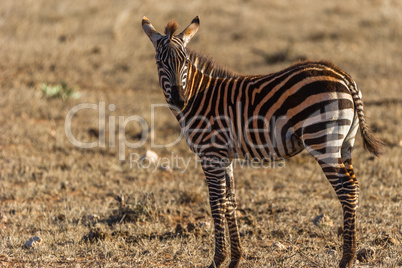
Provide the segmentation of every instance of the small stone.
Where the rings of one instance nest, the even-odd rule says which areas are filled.
[[[275,241],[272,245],[272,247],[278,250],[286,250],[286,247],[284,245],[277,241]]]
[[[156,153],[156,152],[149,150],[147,150],[145,154],[141,157],[141,161],[149,161],[151,163],[156,164],[159,158],[159,157]]]
[[[28,248],[34,247],[40,244],[42,240],[41,239],[40,237],[36,236],[30,239],[25,243],[25,247]]]
[[[313,221],[313,222],[316,226],[327,227],[331,227],[333,226],[333,222],[332,221],[329,217],[328,215],[324,214],[319,214]]]
[[[358,251],[356,255],[358,261],[359,260],[361,262],[367,262],[373,259],[375,254],[375,252],[373,248],[369,247],[367,248],[363,248]]]

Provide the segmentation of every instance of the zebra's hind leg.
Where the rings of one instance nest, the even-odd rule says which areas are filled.
[[[351,267],[354,261],[356,254],[356,214],[358,191],[358,185],[355,177],[352,177],[349,173],[342,160],[340,150],[336,147],[331,147],[327,142],[327,146],[322,147],[322,144],[318,146],[311,145],[306,147],[309,152],[314,156],[334,189],[342,205],[344,222],[343,227],[343,256],[338,267],[344,268]],[[314,147],[320,147],[318,149]]]
[[[209,268],[220,267],[225,260],[227,256],[225,240],[225,228],[226,224],[225,220],[226,208],[226,171],[224,166],[219,163],[219,160],[202,160],[202,167],[206,178],[209,191],[209,199],[211,210],[212,217],[213,217],[215,233],[215,251],[214,258]]]
[[[336,163],[328,163],[328,161],[319,161],[319,163],[324,172],[334,189],[342,205],[344,221],[343,228],[343,256],[339,265],[339,267],[351,267],[356,255],[356,213],[359,187],[355,178],[351,176],[343,163],[342,159],[338,158]]]
[[[352,160],[350,156],[346,157],[342,152],[342,160],[347,170],[349,175],[350,175],[350,178],[354,181],[356,189],[356,208],[358,205],[358,198],[360,191],[360,189],[359,184],[357,180],[353,169]]]
[[[225,214],[228,225],[230,238],[231,254],[231,261],[228,268],[233,268],[238,267],[242,256],[242,249],[241,247],[239,231],[236,214],[236,209],[235,188],[234,183],[233,168],[231,163],[230,165],[226,167],[226,197],[227,199],[226,214]]]
[[[357,189],[356,199],[358,203],[359,188],[359,185],[354,172],[352,162],[352,155],[351,155],[353,147],[355,141],[355,137],[358,130],[359,125],[358,122],[357,113],[355,113],[353,122],[351,127],[345,139],[342,144],[341,151],[341,157],[344,164],[350,176],[354,181],[356,185]]]

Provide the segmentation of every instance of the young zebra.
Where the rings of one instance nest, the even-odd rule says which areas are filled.
[[[160,85],[165,95],[166,100],[181,126],[189,146],[201,159],[209,190],[209,198],[215,229],[215,254],[210,267],[220,267],[227,255],[224,235],[227,222],[229,228],[231,252],[231,261],[229,267],[238,267],[242,254],[236,212],[235,188],[231,161],[236,158],[267,160],[287,159],[305,149],[316,159],[335,191],[342,205],[344,218],[344,235],[343,255],[339,267],[351,267],[356,254],[356,212],[359,188],[352,166],[351,153],[358,127],[360,128],[365,148],[377,156],[382,153],[382,142],[374,137],[369,130],[364,117],[361,94],[356,84],[348,74],[327,62],[318,62],[306,61],[297,63],[282,71],[267,75],[242,76],[218,67],[209,59],[186,48],[187,44],[200,27],[198,15],[185,30],[177,35],[173,35],[178,27],[177,22],[171,21],[166,27],[164,36],[158,33],[145,16],[142,21],[142,27],[154,45]]]

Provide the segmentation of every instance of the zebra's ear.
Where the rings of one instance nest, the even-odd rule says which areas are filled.
[[[158,33],[152,25],[148,18],[144,16],[142,20],[142,27],[144,31],[150,39],[152,42],[156,50],[157,43],[157,41],[161,36],[162,35]]]
[[[187,44],[196,33],[198,31],[200,22],[199,17],[200,16],[196,16],[192,21],[190,25],[179,34],[178,37],[182,39],[185,47]]]

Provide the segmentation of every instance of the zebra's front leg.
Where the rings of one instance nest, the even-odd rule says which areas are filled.
[[[206,178],[208,186],[209,192],[209,199],[211,210],[212,215],[214,223],[215,235],[215,252],[213,261],[209,267],[212,268],[216,267],[220,267],[225,260],[227,256],[225,240],[225,228],[226,198],[226,186],[225,167],[215,162],[210,161],[206,162],[206,160],[203,164],[203,168]]]
[[[236,208],[237,208],[235,196],[235,189],[233,171],[232,163],[226,167],[226,195],[227,201],[226,210],[226,214],[225,214],[228,225],[230,238],[231,254],[231,261],[228,268],[233,268],[238,267],[242,256],[242,249],[241,247],[239,231],[236,214]]]

